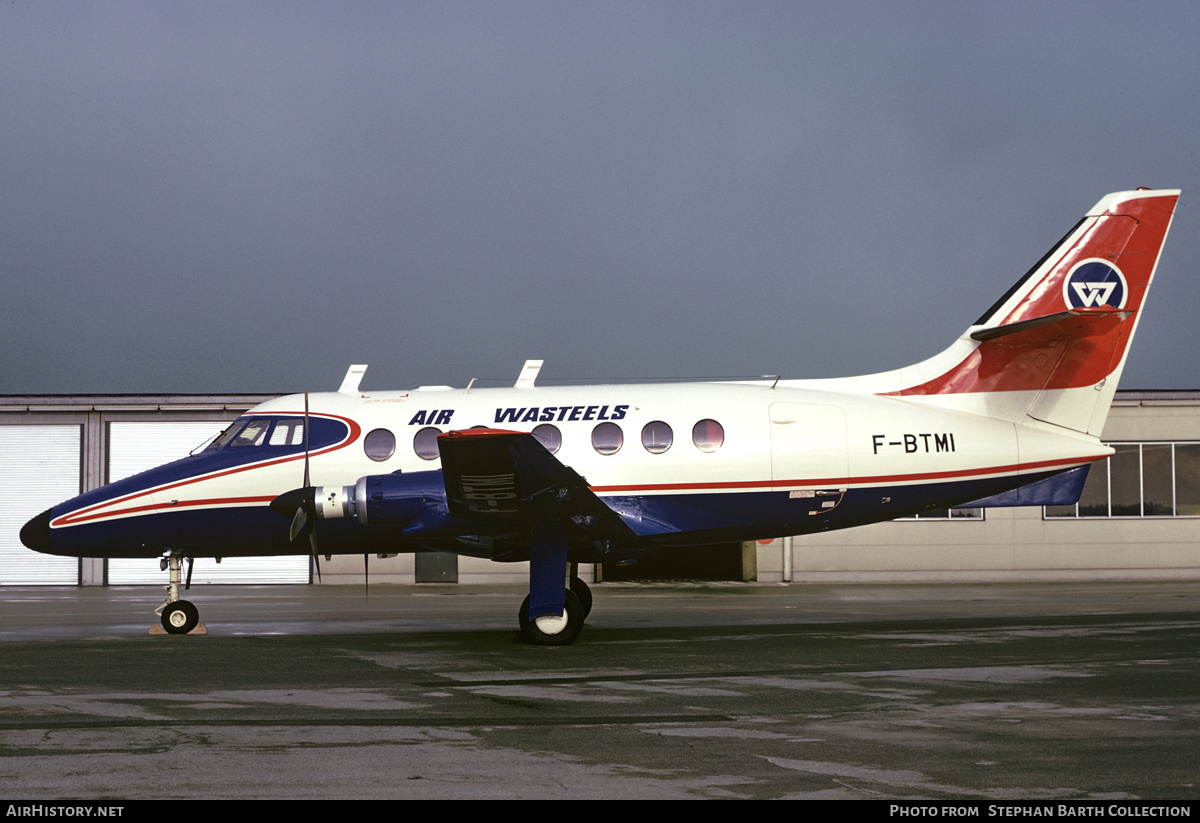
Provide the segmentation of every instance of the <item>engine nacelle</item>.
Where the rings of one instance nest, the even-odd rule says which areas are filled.
[[[315,488],[314,500],[317,519],[334,519],[355,516],[362,525],[404,526],[405,534],[417,534],[434,530],[446,520],[448,511],[443,478],[440,470],[402,474],[363,476],[352,486]]]
[[[336,519],[344,517],[355,517],[357,510],[355,486],[333,487],[317,486],[314,490],[314,503],[317,519]]]

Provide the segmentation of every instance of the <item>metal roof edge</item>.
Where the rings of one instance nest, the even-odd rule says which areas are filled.
[[[31,412],[145,411],[215,411],[244,410],[281,395],[277,394],[157,394],[137,395],[131,394],[109,395],[88,394],[84,395],[0,395],[0,413]]]

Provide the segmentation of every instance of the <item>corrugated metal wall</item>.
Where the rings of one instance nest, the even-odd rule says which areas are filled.
[[[28,550],[19,540],[19,529],[32,517],[81,491],[82,425],[54,425],[20,424],[0,426],[0,493],[5,501],[0,507],[0,583],[17,584],[75,584],[79,576],[79,561],[75,558],[64,558],[41,554]]]

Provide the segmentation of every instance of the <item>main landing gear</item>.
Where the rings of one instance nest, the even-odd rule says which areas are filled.
[[[592,604],[591,592],[579,577],[577,563],[568,562],[568,525],[562,521],[544,521],[535,524],[531,530],[529,559],[530,563],[529,592],[519,611],[518,619],[522,635],[527,642],[538,645],[570,645],[579,635]]]
[[[166,601],[154,613],[161,615],[161,625],[166,632],[172,634],[187,634],[197,627],[199,623],[198,609],[189,601],[181,600],[179,595],[182,555],[172,554],[160,560],[160,570],[169,570],[171,582],[164,588],[168,593]],[[188,558],[188,571],[185,589],[190,587],[193,558]]]
[[[564,590],[564,608],[561,615],[549,614],[529,619],[530,597],[526,596],[518,614],[518,619],[522,635],[527,642],[537,645],[569,645],[577,639],[592,608],[593,598],[591,590],[583,580],[576,576],[572,576],[569,588]]]

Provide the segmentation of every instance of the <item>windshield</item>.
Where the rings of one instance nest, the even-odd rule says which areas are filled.
[[[246,416],[236,419],[205,451],[239,448],[305,447],[304,417],[296,416]],[[346,436],[348,427],[342,422],[322,417],[310,416],[311,431],[309,449],[314,450],[336,443]]]

